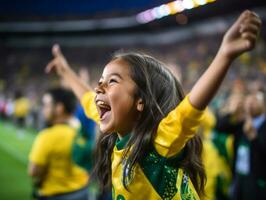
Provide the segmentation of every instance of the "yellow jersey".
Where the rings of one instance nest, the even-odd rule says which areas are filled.
[[[22,117],[26,117],[28,114],[30,110],[30,102],[27,98],[23,97],[21,98],[20,98],[16,100],[15,99],[14,108],[14,113],[15,117],[19,118]]]
[[[130,134],[117,141],[112,153],[112,194],[114,200],[146,200],[150,199],[155,200],[159,199],[188,200],[198,200],[199,197],[190,179],[185,171],[179,167],[180,159],[182,159],[183,153],[182,149],[183,149],[187,141],[194,136],[200,123],[204,111],[196,110],[190,103],[187,96],[183,101],[162,120],[159,124],[153,144],[153,148],[141,162],[136,164],[132,173],[126,178],[128,190],[123,186],[122,180],[123,176],[124,163],[121,163],[123,152],[130,137]],[[99,118],[94,101],[95,95],[93,92],[88,92],[82,98],[81,102],[87,116],[99,123]]]
[[[42,131],[37,135],[30,153],[29,158],[30,162],[39,165],[46,167],[47,172],[41,185],[38,191],[39,194],[43,196],[48,196],[57,194],[61,194],[78,190],[86,186],[88,182],[89,177],[86,171],[73,163],[71,155],[72,151],[72,145],[77,132],[75,129],[66,124],[58,124],[53,126]]]

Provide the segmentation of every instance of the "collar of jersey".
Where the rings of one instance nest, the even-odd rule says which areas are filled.
[[[120,150],[124,149],[127,143],[130,138],[130,134],[128,134],[126,135],[120,139],[118,138],[117,137],[116,143],[117,144],[115,144],[117,149]]]

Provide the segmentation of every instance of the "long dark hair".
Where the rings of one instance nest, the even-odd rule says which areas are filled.
[[[135,164],[145,157],[146,153],[150,151],[156,131],[161,120],[182,101],[184,97],[184,93],[178,81],[164,65],[153,57],[136,53],[119,53],[114,56],[112,60],[121,59],[127,62],[130,68],[131,76],[137,87],[136,96],[144,101],[144,110],[140,113],[140,118],[131,133],[130,138],[127,144],[128,149],[127,147],[124,151],[123,158],[121,162],[125,161],[125,165],[123,173],[123,184],[127,189],[126,178],[133,168]],[[188,174],[195,188],[199,195],[204,194],[204,187],[206,178],[201,159],[202,146],[202,142],[199,136],[197,135],[188,141],[185,147],[185,157],[181,164],[181,166]],[[111,157],[115,143],[117,139],[117,134],[113,133],[114,134],[101,134],[98,141],[95,158],[96,160],[94,172],[99,180],[101,188],[111,188],[111,177],[112,173],[111,168]]]

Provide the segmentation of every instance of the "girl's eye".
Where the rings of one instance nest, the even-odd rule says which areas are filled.
[[[109,85],[111,83],[118,83],[118,81],[114,79],[110,79],[109,81]]]
[[[98,82],[98,86],[100,86],[104,83],[101,81],[100,81]]]

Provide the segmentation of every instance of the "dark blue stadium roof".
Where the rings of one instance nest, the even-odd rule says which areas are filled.
[[[157,6],[166,2],[171,2],[168,0],[2,0],[0,6],[0,15],[26,15],[31,16],[38,15],[44,16],[51,15],[55,16],[70,15],[80,16],[85,15],[94,15],[98,13],[109,12],[125,12],[129,10],[134,10],[139,11],[156,6]]]

